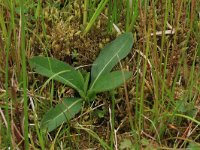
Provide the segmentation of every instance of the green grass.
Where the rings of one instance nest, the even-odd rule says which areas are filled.
[[[23,96],[24,106],[23,104],[24,110],[24,144],[24,149],[28,150],[29,148],[29,140],[28,136],[29,132],[28,125],[29,127],[28,118],[28,103],[27,86],[27,77],[26,62],[26,48],[25,33],[26,24],[24,12],[24,1],[22,0],[20,0],[20,20],[21,24],[20,29],[21,31],[20,35],[21,39],[20,42],[21,52],[22,66],[22,70],[23,92]]]
[[[199,110],[200,74],[199,70],[200,42],[200,20],[199,16],[200,4],[194,0],[183,1],[133,0],[131,4],[129,0],[104,0],[64,1],[61,7],[61,2],[27,0],[8,1],[0,0],[0,106],[1,110],[0,119],[0,137],[1,149],[15,148],[24,149],[82,149],[93,148],[106,149],[125,148],[145,149],[149,148],[162,149],[173,149],[199,147],[200,133],[198,127],[200,123]],[[71,63],[75,68],[81,66],[83,70],[90,70],[90,65],[98,55],[101,47],[115,38],[118,34],[114,28],[118,28],[122,32],[132,32],[134,36],[134,44],[131,54],[121,62],[115,69],[126,69],[133,72],[131,80],[116,90],[110,93],[99,94],[94,102],[85,104],[80,113],[72,120],[59,126],[55,131],[48,133],[41,131],[41,121],[45,113],[51,108],[62,102],[62,98],[77,96],[76,92],[65,86],[36,74],[30,68],[27,61],[34,56],[38,55],[54,57],[63,61]],[[71,56],[75,51],[77,55],[72,60]],[[18,128],[19,135],[14,127]],[[168,31],[173,29],[173,33]]]

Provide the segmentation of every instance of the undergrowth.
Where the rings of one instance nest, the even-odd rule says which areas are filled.
[[[113,0],[55,1],[12,0],[10,1],[0,0],[0,117],[0,149],[117,149],[199,149],[200,145],[200,116],[199,112],[200,94],[200,79],[199,64],[200,48],[199,44],[200,34],[200,3],[195,0],[166,0]],[[63,103],[63,97],[71,99],[80,95],[76,90],[37,74],[30,67],[28,63],[34,56],[52,57],[69,64],[86,75],[92,69],[92,64],[99,54],[104,46],[125,32],[133,32],[133,46],[129,55],[118,63],[113,70],[125,70],[132,73],[131,78],[117,89],[107,92],[97,94],[94,101],[84,103],[79,113],[70,120],[63,122],[52,131],[44,132],[41,127],[42,118],[49,110]]]

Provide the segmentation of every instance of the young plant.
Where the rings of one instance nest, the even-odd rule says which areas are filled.
[[[38,73],[44,76],[49,77],[49,80],[53,79],[62,83],[76,90],[80,96],[76,98],[64,98],[61,104],[56,105],[55,108],[50,109],[44,116],[41,122],[41,128],[50,132],[52,131],[64,122],[68,121],[74,117],[81,109],[84,101],[91,101],[95,99],[96,94],[101,92],[108,91],[112,90],[118,87],[131,77],[132,73],[128,71],[112,71],[113,67],[122,59],[126,57],[130,52],[133,44],[133,40],[132,33],[124,33],[118,37],[113,41],[105,46],[102,50],[97,58],[94,62],[92,66],[91,73],[87,73],[84,77],[80,71],[75,69],[69,65],[53,58],[37,56],[33,57],[29,62],[31,67]]]

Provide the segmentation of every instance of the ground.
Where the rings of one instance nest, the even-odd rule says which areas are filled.
[[[133,76],[125,85],[115,90],[115,104],[114,108],[115,118],[114,126],[116,133],[114,136],[114,146],[124,149],[136,149],[139,142],[140,144],[140,149],[148,149],[187,148],[200,145],[200,131],[198,128],[200,118],[199,109],[200,98],[199,93],[200,89],[199,84],[200,79],[199,72],[198,41],[195,29],[191,28],[187,20],[187,11],[188,4],[185,2],[179,5],[180,1],[174,2],[172,4],[167,23],[164,33],[162,33],[165,21],[165,3],[161,1],[156,3],[155,8],[151,3],[140,11],[133,30],[134,44],[131,53],[121,62],[122,66],[118,65],[115,69],[125,69],[133,72]],[[47,78],[33,72],[29,66],[28,60],[34,56],[40,55],[53,57],[69,64],[75,67],[81,67],[81,70],[90,71],[91,65],[98,55],[100,51],[106,44],[115,39],[118,35],[114,28],[110,33],[107,29],[107,20],[104,15],[100,15],[90,31],[84,37],[83,32],[85,27],[82,23],[82,15],[79,9],[79,2],[70,2],[64,7],[62,1],[58,1],[53,3],[43,1],[40,13],[44,15],[35,19],[33,10],[30,5],[26,13],[27,20],[26,39],[26,51],[28,79],[28,86],[29,136],[31,149],[41,149],[35,126],[42,118],[45,113],[52,107],[61,102],[63,97],[72,97],[78,94],[72,89],[56,82],[51,82],[42,88]],[[61,127],[50,133],[44,135],[45,145],[46,149],[108,149],[108,145],[112,142],[110,122],[112,102],[110,92],[98,94],[94,103],[86,103],[80,113],[68,123],[64,123]],[[11,126],[13,140],[11,144],[19,146],[23,150],[23,95],[21,73],[22,67],[20,61],[19,47],[15,42],[16,39],[11,38],[12,42],[9,58],[9,98],[13,101],[8,105],[12,107],[11,116]],[[5,40],[0,31],[0,48],[2,48],[0,59],[1,70],[0,71],[0,98],[5,100],[5,72],[6,68],[5,63],[6,51],[4,50],[5,44]],[[120,23],[116,24],[121,31],[124,31],[125,11],[120,16]],[[0,100],[1,109],[2,109],[6,106],[5,101]],[[130,125],[130,112],[132,116],[134,130]],[[18,23],[15,34],[19,34],[20,28]],[[3,128],[5,128],[6,121],[1,118]],[[0,142],[5,142],[1,132]],[[1,110],[2,117],[6,113]],[[9,14],[9,9],[4,12]],[[16,18],[19,18],[19,14],[16,14]],[[138,116],[142,111],[142,117]]]

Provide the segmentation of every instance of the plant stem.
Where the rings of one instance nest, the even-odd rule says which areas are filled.
[[[110,141],[110,145],[111,149],[113,149],[114,143],[114,130],[115,116],[115,100],[116,102],[115,96],[115,92],[113,91],[110,92],[112,104],[111,109],[111,122],[110,120],[111,128]]]
[[[22,69],[23,85],[23,89],[24,97],[23,95],[24,101],[24,138],[25,142],[24,149],[27,150],[29,149],[29,145],[28,132],[28,108],[27,91],[27,80],[26,63],[26,58],[25,53],[26,55],[25,46],[25,23],[24,6],[24,0],[20,0],[20,14],[21,30],[21,49],[22,65]]]
[[[87,23],[87,19],[88,13],[87,12],[88,8],[89,0],[84,0],[84,8],[83,12],[84,10],[83,15],[83,25],[86,25]]]
[[[9,91],[8,87],[9,79],[8,80],[9,76],[8,78],[9,68],[9,53],[10,45],[11,29],[12,31],[11,26],[9,26],[9,31],[7,36],[6,32],[4,32],[4,34],[6,37],[5,36],[6,42],[6,62],[5,79],[6,77],[5,81],[6,95],[6,107],[5,109],[6,113],[7,129],[7,137],[6,135],[7,141],[7,147],[8,147],[12,148],[11,139],[12,139],[11,130],[10,116],[9,111]]]

